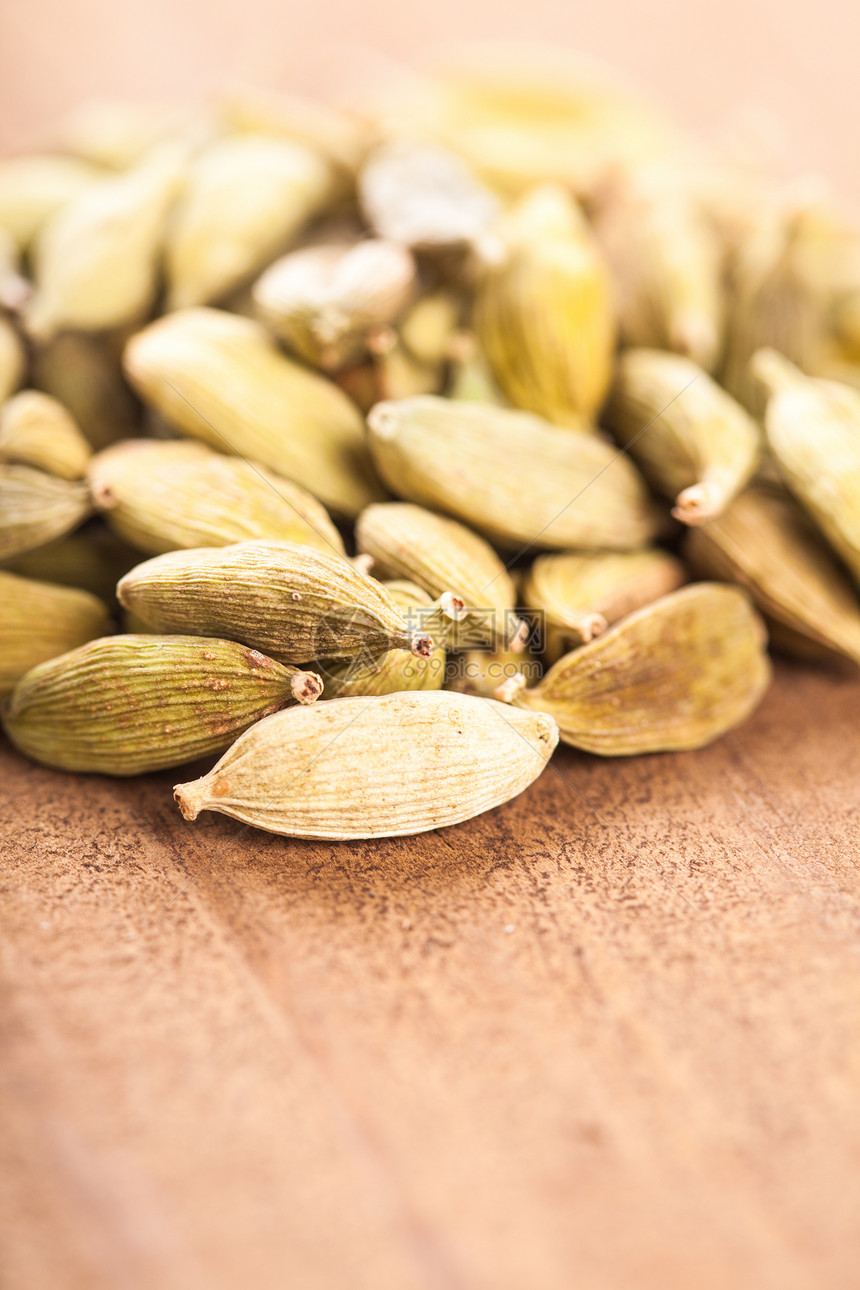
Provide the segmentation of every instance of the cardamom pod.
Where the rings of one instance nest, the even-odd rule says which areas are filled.
[[[530,192],[499,222],[498,232],[504,247],[495,264],[488,264],[477,290],[474,327],[497,384],[515,406],[540,414],[553,422],[581,428],[596,414],[606,394],[611,377],[616,330],[611,280],[601,252],[576,202],[563,188],[547,185]]]
[[[745,720],[761,700],[770,679],[763,624],[741,589],[713,583],[696,583],[672,593],[626,617],[599,638],[559,659],[536,688],[518,690],[507,681],[496,694],[522,707],[551,714],[558,723],[562,740],[585,751],[611,756],[703,747]]]
[[[166,246],[167,308],[178,309],[215,302],[254,276],[289,245],[328,201],[332,184],[331,169],[323,156],[300,143],[258,135],[237,135],[215,141],[194,158],[186,172],[185,185],[172,220]]]
[[[349,398],[331,382],[283,356],[259,323],[217,310],[200,308],[180,311],[156,321],[133,338],[126,347],[125,364],[130,381],[147,403],[183,432],[219,450],[256,461],[307,489],[329,509],[350,518],[383,495],[370,461],[361,416]]]
[[[336,698],[358,695],[382,695],[408,690],[440,690],[445,678],[446,649],[437,643],[429,657],[417,657],[407,650],[396,649],[377,655],[360,655],[344,663],[321,666],[327,697]],[[383,584],[409,623],[415,610],[421,618],[431,611],[431,597],[420,587],[402,579]],[[423,630],[425,626],[423,621],[419,624]]]
[[[113,355],[104,337],[66,331],[44,343],[35,345],[32,360],[31,380],[34,386],[57,399],[72,415],[91,447],[96,451],[116,441],[139,433],[139,406],[124,380],[120,364]]]
[[[103,170],[75,157],[30,155],[0,159],[0,227],[8,230],[22,251],[26,251],[49,220],[61,209],[87,191],[105,175]]]
[[[686,524],[699,524],[721,513],[753,475],[759,460],[761,441],[759,428],[746,411],[691,360],[659,350],[626,350],[620,358],[605,415],[607,423],[656,489],[675,500],[672,516]]]
[[[37,547],[73,530],[91,514],[92,508],[87,488],[81,483],[63,480],[24,465],[0,465],[0,559],[7,559]]]
[[[409,503],[380,503],[367,508],[359,517],[356,526],[357,549],[372,556],[374,572],[382,578],[408,578],[435,598],[450,590],[463,599],[468,610],[480,619],[478,643],[506,642],[519,625],[514,613],[516,598],[513,584],[501,560],[485,540],[460,523]],[[456,635],[450,644],[456,649]]]
[[[48,542],[4,561],[4,568],[21,576],[87,591],[108,603],[114,603],[117,580],[139,562],[140,554],[114,536],[98,521],[91,521],[78,531]]]
[[[439,690],[337,700],[267,718],[239,739],[206,777],[176,787],[175,796],[185,819],[196,819],[201,810],[213,810],[275,833],[340,840],[408,835],[458,823],[506,801],[523,791],[542,771],[558,740],[554,721],[542,714],[517,712],[492,702]]]
[[[458,328],[462,303],[453,290],[444,287],[425,293],[408,309],[399,326],[399,331],[406,348],[415,359],[427,366],[441,366],[449,357],[451,340]]]
[[[610,624],[677,589],[686,581],[685,570],[679,561],[664,551],[650,549],[636,552],[614,553],[586,553],[572,552],[540,556],[532,565],[525,578],[522,595],[522,606],[539,614],[545,640],[544,654],[547,662],[553,662],[573,647],[583,644],[604,633]]]
[[[456,401],[475,402],[500,406],[509,406],[509,402],[502,393],[494,377],[489,364],[474,333],[464,329],[454,335],[449,346],[450,370],[445,391],[447,397]]]
[[[17,332],[11,323],[0,314],[0,403],[5,402],[21,384],[26,367],[26,358],[22,344]]]
[[[367,127],[352,116],[333,106],[280,91],[275,92],[248,85],[243,85],[232,89],[220,97],[217,107],[219,117],[231,131],[288,139],[322,154],[342,179],[343,185],[347,188],[368,147]]]
[[[32,291],[30,284],[22,274],[21,253],[17,243],[9,231],[0,224],[0,308],[15,313],[21,311],[29,301]]]
[[[34,250],[36,289],[26,315],[27,329],[36,340],[49,339],[63,328],[94,331],[121,326],[143,317],[153,305],[159,288],[159,263],[168,217],[180,184],[184,149],[171,143],[155,150],[136,167],[96,183],[61,208],[42,230]]]
[[[425,396],[378,404],[368,415],[371,448],[383,479],[405,500],[452,514],[505,547],[567,548],[629,550],[648,544],[663,522],[632,462],[596,435],[571,433],[528,413]]]
[[[469,650],[449,656],[444,688],[460,693],[480,696],[491,700],[504,683],[514,677],[522,677],[528,682],[537,683],[541,675],[540,664],[529,649],[508,649],[488,650],[479,649]]]
[[[784,480],[854,576],[860,582],[860,391],[835,382],[805,377],[800,370],[777,352],[765,349],[755,354],[751,369],[769,392],[765,418],[766,434]]]
[[[111,630],[110,616],[105,604],[87,592],[20,577],[10,572],[0,571],[0,698],[8,697],[19,678],[32,667],[75,648]]]
[[[30,670],[16,686],[4,714],[4,729],[15,746],[32,759],[64,770],[126,776],[178,765],[199,757],[218,754],[253,723],[292,702],[311,704],[323,690],[318,675],[283,666],[257,651],[229,641],[188,636],[122,635],[103,637]]]
[[[474,245],[484,237],[498,209],[497,198],[480,183],[461,158],[441,147],[408,139],[392,139],[378,146],[367,158],[358,176],[358,195],[367,220],[380,236],[424,252],[435,252]]]
[[[671,350],[686,356],[708,371],[713,369],[721,351],[723,306],[721,276],[721,250],[714,227],[706,222],[688,187],[664,168],[631,173],[608,192],[595,217],[595,234],[612,270],[622,339],[626,345]]]
[[[432,651],[432,640],[412,633],[396,604],[377,580],[362,575],[345,558],[296,544],[256,541],[224,547],[168,552],[139,565],[121,580],[116,591],[121,604],[161,631],[173,631],[238,640],[286,663],[300,663],[315,659],[335,659],[403,647],[425,657]]]
[[[76,107],[62,122],[59,141],[65,151],[96,165],[112,170],[125,170],[139,162],[150,149],[186,128],[188,123],[183,112],[159,104],[123,101],[90,100]]]
[[[343,541],[322,505],[305,490],[278,475],[239,458],[223,456],[201,444],[184,441],[127,440],[96,455],[88,474],[93,501],[115,533],[143,552],[155,555],[180,548],[217,547],[258,538],[289,541],[344,555]]]
[[[35,390],[23,390],[0,407],[0,459],[36,467],[65,480],[76,480],[85,477],[91,453],[90,447],[72,416],[62,404],[51,396]]]
[[[756,486],[739,495],[722,516],[687,535],[684,553],[697,575],[736,583],[744,587],[766,619],[789,629],[791,636],[783,637],[790,647],[797,636],[806,645],[821,645],[860,664],[860,604],[848,579],[798,507],[787,497]]]
[[[355,243],[311,246],[290,253],[270,266],[255,284],[253,296],[260,318],[279,339],[311,365],[331,371],[362,360],[368,354],[368,344],[383,329],[395,322],[409,301],[416,283],[416,267],[409,250],[397,243],[377,238]]]

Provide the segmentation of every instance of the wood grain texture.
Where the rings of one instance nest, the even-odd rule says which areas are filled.
[[[258,834],[220,816],[184,824],[171,801],[172,773],[126,782],[43,771],[4,749],[2,1027],[2,1217],[8,1286],[60,1290],[232,1290],[238,1286],[368,1290],[649,1290],[658,1287],[854,1290],[860,1249],[860,879],[857,867],[860,683],[783,663],[765,704],[746,726],[704,752],[604,762],[566,749],[531,790],[499,810],[446,832],[370,844],[313,844]]]

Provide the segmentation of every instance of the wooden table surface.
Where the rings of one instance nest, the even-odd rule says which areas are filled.
[[[336,845],[280,840],[211,814],[186,825],[171,800],[172,773],[127,782],[53,774],[0,747],[3,938],[0,947],[0,1283],[12,1290],[792,1290],[856,1290],[860,1283],[860,737],[860,682],[783,663],[766,701],[746,726],[704,752],[609,762],[562,749],[543,778],[512,804],[460,827],[411,839]],[[281,79],[308,80],[304,62],[331,33],[402,55],[452,34],[544,35],[617,60],[691,120],[709,128],[759,102],[784,114],[800,165],[824,165],[850,197],[860,195],[849,124],[860,10],[831,0],[815,6],[729,1],[707,10],[675,0],[615,7],[543,0],[515,18],[487,1],[313,6],[255,0],[233,6],[126,4],[14,0],[0,12],[0,146],[17,146],[61,109],[89,93],[196,94],[226,76],[232,55],[277,40]]]

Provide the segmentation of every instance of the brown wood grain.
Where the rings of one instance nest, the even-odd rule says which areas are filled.
[[[3,1221],[8,1286],[60,1290],[232,1290],[236,1287],[373,1290],[663,1289],[854,1290],[860,1253],[860,880],[857,863],[860,683],[784,663],[763,707],[745,727],[703,752],[605,762],[564,749],[541,780],[513,803],[460,827],[419,837],[364,844],[297,842],[254,832],[220,816],[184,824],[171,800],[172,773],[127,782],[59,775],[4,752],[2,1025]]]

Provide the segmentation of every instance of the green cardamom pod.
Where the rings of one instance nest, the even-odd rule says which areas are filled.
[[[559,737],[553,719],[542,714],[518,712],[486,700],[440,690],[342,699],[281,713],[257,724],[234,744],[208,775],[177,787],[174,795],[186,819],[195,819],[202,810],[214,810],[260,828],[285,835],[339,840],[409,835],[462,822],[518,795],[541,773]]]
[[[0,460],[32,466],[62,479],[79,480],[85,476],[91,455],[90,447],[74,419],[64,406],[51,396],[35,390],[22,390],[0,407]]]
[[[661,528],[664,521],[631,461],[596,435],[571,433],[529,413],[427,396],[377,404],[368,415],[371,448],[384,481],[405,500],[453,515],[507,549],[520,547],[631,550],[647,544]]]
[[[289,703],[311,704],[323,690],[318,675],[283,666],[257,651],[229,641],[190,636],[123,635],[103,637],[30,670],[15,688],[4,715],[4,729],[17,748],[35,760],[64,770],[126,776],[179,765],[202,756],[217,754],[256,721]]]
[[[74,529],[93,512],[87,488],[82,483],[60,479],[28,466],[18,465],[0,465],[0,559],[7,559],[42,545]]]
[[[91,463],[89,478],[94,503],[117,534],[139,550],[155,555],[176,549],[227,545],[258,538],[295,542],[343,555],[343,541],[322,504],[300,487],[266,469],[239,458],[222,456],[200,443],[127,440],[98,454]]]
[[[445,677],[446,649],[438,643],[428,657],[416,656],[407,650],[393,649],[381,654],[360,655],[346,662],[321,666],[327,698],[337,698],[358,695],[382,695],[407,690],[428,690],[441,689]],[[409,623],[414,611],[418,611],[418,626],[423,633],[428,627],[424,615],[433,610],[430,596],[420,587],[402,579],[383,584]]]
[[[116,441],[139,433],[139,405],[124,380],[120,364],[104,337],[66,331],[34,347],[31,377],[34,386],[57,399],[70,413],[93,449],[98,450]]]
[[[5,569],[24,577],[88,591],[107,603],[114,603],[117,581],[140,561],[140,553],[119,540],[98,521],[93,519],[78,531],[58,538],[3,561]]]
[[[640,349],[624,351],[619,361],[612,392],[605,412],[607,423],[655,487],[675,501],[673,516],[686,524],[698,524],[722,512],[753,475],[759,460],[761,436],[757,425],[742,407],[693,362],[681,356],[655,350]]]
[[[75,648],[111,630],[110,616],[104,603],[88,592],[21,577],[7,571],[0,571],[0,698],[5,698],[12,690],[16,682],[32,667]]]
[[[103,170],[75,157],[30,155],[0,159],[0,227],[9,231],[21,250],[26,251],[51,217],[106,176]]]
[[[401,648],[427,657],[434,644],[427,636],[412,633],[391,595],[374,579],[363,575],[342,557],[297,544],[256,541],[224,547],[168,552],[139,565],[121,580],[116,590],[121,604],[157,629],[238,640],[286,663],[301,663],[316,659],[334,659]]]
[[[772,675],[765,650],[766,636],[763,623],[741,589],[713,583],[696,583],[674,592],[624,618],[603,635],[560,659],[534,689],[520,689],[508,680],[496,694],[528,709],[549,713],[557,721],[563,742],[606,757],[702,747],[744,721],[759,703]]]

